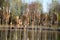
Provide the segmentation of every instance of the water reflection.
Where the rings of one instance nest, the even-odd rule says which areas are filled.
[[[13,28],[12,30],[12,28],[1,30],[0,31],[0,40],[60,40],[60,32],[56,30],[48,30],[45,28],[46,29],[41,28],[43,29],[39,28],[25,28],[21,27],[23,28]]]

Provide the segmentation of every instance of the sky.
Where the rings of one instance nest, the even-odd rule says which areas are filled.
[[[52,0],[43,0],[43,11],[46,12],[48,11],[49,4],[52,3]]]
[[[43,7],[43,12],[48,12],[48,4],[49,4],[53,1],[51,0],[38,0],[38,1],[42,3]],[[22,0],[23,2],[30,3],[36,1],[36,0],[24,0],[26,1]]]

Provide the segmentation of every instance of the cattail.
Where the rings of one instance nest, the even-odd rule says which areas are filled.
[[[22,25],[22,21],[23,20],[19,19],[19,25]]]

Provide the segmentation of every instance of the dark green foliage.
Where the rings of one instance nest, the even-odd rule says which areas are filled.
[[[4,2],[4,0],[0,0],[0,7],[2,7]]]

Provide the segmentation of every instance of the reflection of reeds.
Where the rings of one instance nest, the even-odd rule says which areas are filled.
[[[48,31],[44,30],[43,30],[39,28],[39,30],[37,29],[36,31],[36,27],[34,31],[34,28],[28,29],[25,28],[21,29],[15,29],[17,28],[11,29],[11,28],[8,30],[0,30],[0,35],[1,35],[0,39],[3,40],[28,40],[26,39],[31,40],[39,40],[37,39],[42,40],[50,40],[48,39],[53,40],[58,40],[56,39],[59,35],[58,34],[60,33],[60,32],[47,30]],[[57,34],[58,36],[56,36],[56,32]]]
[[[32,39],[30,40],[34,40],[34,21],[32,21],[32,33],[31,31],[32,35]]]
[[[24,29],[24,40],[27,40],[26,36],[27,38],[27,33],[25,32],[27,32],[26,28],[27,26],[25,24]]]

